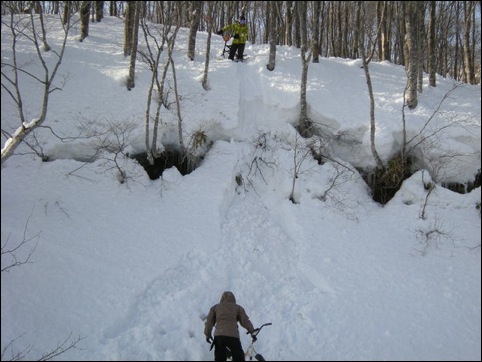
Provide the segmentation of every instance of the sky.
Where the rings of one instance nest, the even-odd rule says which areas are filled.
[[[137,61],[135,87],[127,92],[128,59],[123,56],[123,21],[107,16],[99,23],[90,23],[89,36],[79,43],[80,28],[76,25],[70,35],[57,82],[65,81],[63,90],[51,93],[46,123],[63,141],[44,128],[35,133],[38,143],[50,162],[44,162],[23,144],[1,167],[1,210],[2,268],[30,255],[29,262],[1,273],[1,329],[2,361],[20,353],[27,359],[37,359],[65,343],[77,342],[74,347],[58,356],[56,360],[134,360],[207,361],[215,359],[203,334],[205,317],[224,291],[232,291],[256,327],[272,322],[262,330],[254,347],[267,360],[301,361],[318,360],[481,360],[481,244],[480,187],[462,195],[443,187],[444,183],[473,181],[481,165],[481,88],[438,76],[436,87],[429,87],[426,73],[417,109],[405,111],[408,138],[422,134],[427,140],[419,145],[426,167],[416,171],[385,206],[375,202],[358,170],[375,166],[370,147],[369,100],[365,76],[360,60],[321,58],[319,64],[309,64],[307,94],[309,117],[329,135],[320,146],[330,157],[321,165],[307,153],[308,140],[298,137],[294,127],[299,116],[301,63],[300,50],[293,47],[277,46],[275,71],[267,71],[269,45],[247,43],[248,61],[239,64],[219,57],[225,44],[220,36],[212,35],[207,91],[201,85],[205,62],[207,32],[197,32],[195,61],[187,59],[187,29],[179,30],[174,55],[185,144],[195,131],[203,131],[209,141],[194,172],[183,175],[174,167],[166,169],[158,179],[151,179],[135,159],[119,155],[118,162],[127,178],[120,184],[111,152],[103,152],[91,163],[99,137],[76,138],[82,125],[94,124],[112,139],[123,129],[125,152],[132,155],[145,151],[145,113],[151,73],[145,63]],[[369,67],[375,100],[376,148],[384,161],[400,150],[403,96],[406,80],[404,67],[372,60]],[[178,141],[178,116],[174,107],[161,109],[160,148]],[[40,87],[31,80],[23,79],[21,86],[29,121],[39,115]],[[19,126],[16,109],[2,87],[1,108],[2,130],[12,132]],[[19,45],[18,59],[32,72],[38,71],[33,47],[23,38]],[[62,38],[57,23],[47,16],[49,45],[58,50]],[[2,23],[2,63],[11,60],[10,34]],[[241,342],[246,349],[251,341],[241,326]],[[295,204],[289,200],[294,181]],[[429,192],[425,186],[432,182],[436,186]],[[14,253],[3,252],[21,245]]]

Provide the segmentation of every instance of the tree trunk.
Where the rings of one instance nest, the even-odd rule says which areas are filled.
[[[386,61],[392,61],[392,53],[391,46],[392,42],[391,40],[392,34],[392,30],[391,26],[393,15],[393,6],[391,2],[387,1],[383,1],[383,7],[382,14],[384,19],[382,24],[381,31],[381,46],[382,44],[381,60]]]
[[[124,35],[124,56],[128,56],[131,54],[132,46],[133,32],[135,16],[135,7],[136,1],[127,1],[126,4],[125,18]]]
[[[127,81],[127,88],[130,92],[130,90],[135,87],[135,71],[137,51],[138,41],[138,33],[140,17],[141,8],[142,2],[134,2],[134,22],[132,32],[132,42],[131,40],[132,47],[130,52],[130,56],[129,73]]]
[[[117,5],[117,1],[110,1],[109,4],[109,12],[110,16],[118,16]]]
[[[269,61],[267,65],[267,69],[272,72],[275,68],[276,62],[276,38],[275,15],[275,7],[273,2],[267,2],[267,10],[269,14],[270,19],[268,32],[269,34],[269,42],[270,48],[269,57]]]
[[[195,56],[195,47],[197,31],[199,26],[201,15],[203,1],[191,1],[191,14],[192,18],[191,20],[188,44],[188,51],[187,55],[190,60],[194,60]]]
[[[301,28],[300,21],[300,17],[298,9],[300,4],[300,2],[296,1],[293,4],[293,21],[294,25],[293,30],[294,30],[293,39],[293,44],[296,48],[300,48],[301,46],[301,41],[300,36],[301,38],[300,32]]]
[[[413,109],[417,107],[418,103],[417,94],[417,67],[418,61],[417,57],[416,36],[416,1],[407,1],[403,3],[406,7],[405,12],[406,33],[405,38],[405,58],[406,62],[405,66],[407,75],[407,88],[405,101],[409,109]]]
[[[312,52],[312,63],[319,63],[320,47],[319,49],[320,39],[319,21],[321,14],[321,1],[313,1],[313,26],[311,46]]]
[[[460,39],[460,2],[457,1],[455,6],[456,8],[456,12],[455,37],[456,41],[455,41],[454,60],[453,73],[453,77],[456,81],[460,79],[459,74],[459,57],[460,59],[459,52],[460,52],[458,39]],[[444,37],[445,33],[440,35],[441,38]],[[445,53],[447,52],[445,48]],[[446,73],[442,73],[440,74],[444,74]]]
[[[180,26],[178,25],[175,30],[174,34],[168,43],[168,60],[171,65],[171,69],[173,76],[174,87],[175,101],[178,120],[178,133],[180,149],[183,156],[186,154],[186,148],[184,144],[183,135],[183,126],[182,121],[183,123],[180,104],[180,100],[178,92],[177,78],[175,68],[173,57],[173,54],[176,37]]]
[[[89,23],[90,19],[89,18],[91,6],[91,1],[82,1],[81,3],[81,7],[80,11],[81,15],[81,33],[79,41],[82,42],[89,34]]]
[[[307,89],[307,78],[308,70],[311,54],[307,57],[307,52],[308,48],[307,43],[307,28],[301,25],[300,30],[301,52],[302,68],[300,90],[300,107],[299,130],[301,135],[308,138],[314,135],[313,126],[308,116],[306,91]],[[300,24],[306,24],[307,18],[307,1],[299,1],[296,3],[297,9],[297,17],[299,20]]]
[[[474,1],[464,1],[464,29],[463,44],[464,66],[465,81],[470,84],[475,84],[475,73],[471,53],[470,35],[471,25],[472,21],[471,20],[474,7]]]
[[[42,4],[38,1],[36,1],[36,9],[37,7],[40,9],[39,16],[41,27],[42,34],[43,50],[47,52],[51,50],[51,48],[48,43],[47,41],[47,37],[45,27],[42,8],[41,5]]]
[[[70,21],[71,11],[71,2],[69,1],[63,1],[64,5],[62,21],[63,25],[65,25]]]
[[[210,60],[211,38],[213,29],[214,15],[214,2],[210,1],[206,4],[208,5],[207,27],[207,32],[206,51],[205,66],[203,76],[202,85],[204,90],[209,90],[208,81],[209,64]]]
[[[13,99],[17,107],[19,126],[14,133],[10,135],[2,130],[2,134],[7,137],[7,139],[1,150],[1,165],[5,162],[28,135],[43,124],[47,116],[49,99],[53,89],[52,85],[55,79],[59,68],[62,62],[70,28],[69,20],[64,28],[64,32],[62,45],[59,51],[50,53],[51,66],[47,66],[43,57],[39,44],[36,40],[36,33],[34,17],[31,12],[30,17],[31,27],[21,27],[21,24],[15,22],[13,13],[10,15],[10,24],[5,20],[1,25],[9,28],[12,34],[12,43],[13,55],[12,59],[2,59],[2,66],[9,66],[10,72],[2,72],[2,79],[1,86]],[[36,51],[37,56],[40,63],[45,64],[42,68],[44,72],[43,77],[41,73],[37,79],[43,92],[42,97],[42,103],[38,112],[38,116],[29,121],[26,118],[23,99],[24,95],[19,83],[19,74],[23,74],[25,71],[16,61],[18,55],[16,45],[20,37],[30,40]]]
[[[415,10],[416,18],[416,32],[417,36],[416,40],[417,56],[417,78],[418,76],[417,85],[417,89],[419,93],[423,93],[423,74],[424,54],[423,49],[425,48],[424,39],[426,39],[424,19],[425,19],[425,6],[423,1],[416,1],[416,12]]]
[[[375,105],[372,86],[370,73],[365,50],[365,46],[362,39],[365,39],[365,34],[363,25],[365,22],[364,1],[358,1],[357,11],[356,18],[357,28],[360,29],[360,37],[358,37],[359,40],[357,46],[359,47],[363,64],[363,67],[367,84],[370,102],[370,141],[371,151],[374,158],[377,164],[378,168],[383,168],[384,166],[382,161],[377,151],[375,141],[376,128],[375,115]]]
[[[292,30],[293,16],[293,12],[292,8],[293,6],[293,2],[291,1],[285,1],[286,5],[285,27],[284,33],[285,33],[283,45],[292,46]]]
[[[436,32],[435,34],[436,22],[436,1],[430,1],[429,15],[428,30],[427,58],[427,69],[429,76],[429,84],[432,88],[436,86],[436,61],[435,42],[435,38]]]
[[[101,22],[102,18],[103,20],[103,15],[104,1],[95,1],[95,8],[96,22]]]

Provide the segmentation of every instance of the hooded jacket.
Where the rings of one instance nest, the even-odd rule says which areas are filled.
[[[232,43],[235,44],[245,44],[248,36],[248,29],[246,25],[241,25],[238,21],[234,23],[226,26],[222,28],[222,32],[231,31],[233,34],[234,38]]]
[[[243,307],[237,304],[234,294],[229,291],[225,291],[222,295],[219,303],[211,307],[208,314],[205,324],[204,334],[208,337],[212,336],[212,330],[214,326],[216,326],[214,336],[226,336],[240,338],[238,327],[238,322],[250,333],[254,331],[254,328],[250,320]]]

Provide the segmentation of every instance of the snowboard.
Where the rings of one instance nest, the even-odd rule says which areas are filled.
[[[248,61],[250,57],[246,55],[244,55],[243,60],[235,59],[234,62],[238,62],[242,63],[247,61],[247,59]]]
[[[250,57],[250,56],[245,54],[243,58],[243,60],[234,59],[232,62],[240,62],[238,63],[246,62]],[[225,60],[228,61],[232,61],[226,57],[222,57],[222,56],[216,59],[217,61],[221,61]]]

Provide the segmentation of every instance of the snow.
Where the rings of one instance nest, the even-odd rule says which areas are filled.
[[[90,163],[85,163],[94,153],[90,138],[62,142],[46,129],[39,129],[37,139],[51,162],[43,162],[23,144],[1,167],[2,268],[12,263],[11,254],[2,253],[24,240],[29,240],[16,254],[20,261],[31,252],[30,262],[1,273],[2,361],[23,350],[27,359],[36,359],[65,341],[80,339],[75,347],[54,359],[69,360],[214,360],[203,333],[206,313],[226,289],[232,291],[256,327],[271,321],[259,336],[254,348],[268,360],[481,360],[481,248],[480,187],[463,195],[442,187],[442,183],[472,181],[480,167],[481,135],[480,88],[438,76],[436,88],[429,88],[426,74],[416,110],[405,110],[408,138],[435,134],[424,151],[431,169],[422,169],[409,178],[388,205],[376,204],[357,170],[375,166],[370,149],[369,102],[365,76],[359,60],[325,58],[309,66],[307,95],[310,117],[331,132],[337,159],[320,165],[310,157],[302,158],[305,142],[294,130],[299,112],[301,62],[299,49],[281,46],[277,50],[275,71],[267,71],[269,45],[247,44],[248,61],[242,64],[216,59],[223,49],[223,38],[213,35],[208,79],[210,90],[201,88],[207,33],[198,32],[195,61],[187,60],[187,29],[180,29],[174,55],[185,137],[202,129],[212,144],[200,166],[184,177],[175,167],[165,170],[161,178],[153,181],[133,158],[119,159],[128,179],[121,185],[108,154]],[[144,121],[150,72],[145,63],[137,62],[135,88],[127,92],[128,59],[123,56],[123,20],[106,16],[101,23],[90,23],[90,35],[79,43],[80,28],[73,29],[59,72],[67,78],[63,91],[51,93],[46,124],[62,137],[77,136],[79,123],[94,122],[100,127],[135,123],[127,141],[131,154],[144,151]],[[403,93],[406,80],[404,68],[387,62],[371,62],[370,67],[376,106],[376,147],[384,161],[399,151],[401,141]],[[163,111],[160,139],[165,146],[177,137],[177,117],[175,107]],[[24,79],[22,92],[30,119],[37,117],[40,87]],[[13,134],[17,126],[16,108],[2,89],[2,129]],[[8,29],[2,24],[2,63],[12,57]],[[295,185],[296,204],[290,201],[295,150],[302,165]],[[61,30],[51,22],[47,39],[54,50],[61,45]],[[21,41],[22,60],[36,58],[32,47]],[[246,349],[250,341],[242,328],[241,342]],[[425,187],[432,181],[437,185],[430,193]],[[241,176],[244,183],[238,186],[235,176]],[[2,145],[8,142],[2,131]]]

